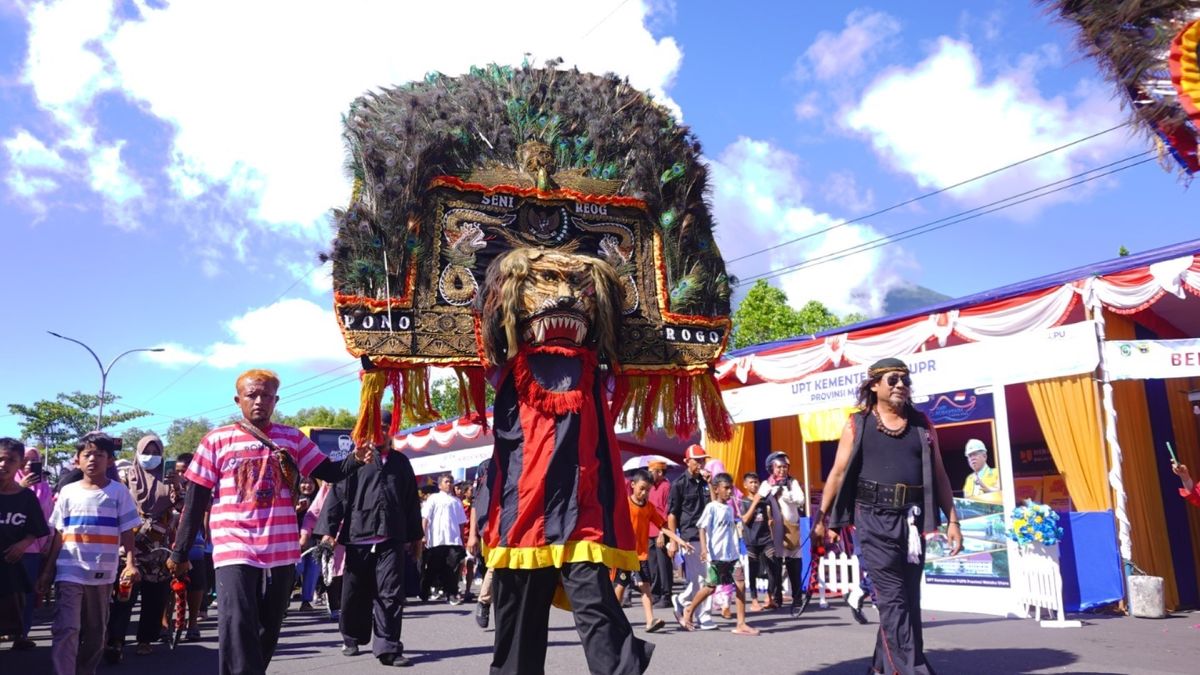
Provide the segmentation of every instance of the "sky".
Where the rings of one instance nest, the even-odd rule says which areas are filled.
[[[247,367],[272,367],[283,381],[279,411],[287,414],[311,405],[357,408],[356,362],[346,353],[333,316],[329,269],[316,261],[332,239],[328,212],[348,200],[339,117],[359,94],[440,71],[451,76],[490,62],[514,64],[560,57],[584,71],[619,73],[676,112],[701,139],[710,168],[718,241],[743,293],[757,276],[768,274],[797,307],[814,298],[837,312],[879,316],[888,290],[915,283],[955,298],[1115,256],[1121,246],[1137,252],[1197,237],[1185,183],[1158,163],[1152,142],[1123,125],[1127,115],[1094,64],[1078,55],[1070,27],[1056,22],[1032,1],[817,3],[706,0],[474,1],[453,4],[346,1],[306,4],[220,0],[0,1],[0,249],[6,253],[0,293],[9,321],[0,346],[0,435],[19,435],[18,420],[5,406],[100,388],[100,369],[82,347],[47,335],[51,330],[87,343],[105,363],[127,349],[163,347],[162,353],[132,353],[114,364],[107,384],[120,403],[153,413],[133,424],[163,433],[175,418],[231,416],[234,378]],[[1002,208],[959,224],[955,215],[997,203]],[[883,246],[872,241],[945,225]]]

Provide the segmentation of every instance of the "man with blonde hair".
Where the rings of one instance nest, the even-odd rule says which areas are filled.
[[[363,447],[337,464],[332,462],[298,429],[270,422],[278,398],[279,379],[274,372],[256,369],[243,373],[237,380],[235,401],[244,419],[209,432],[201,441],[184,477],[189,484],[169,567],[178,578],[189,570],[188,551],[209,507],[217,586],[221,603],[218,623],[219,645],[219,671],[221,675],[263,675],[273,655],[295,578],[295,566],[299,559],[299,530],[294,506],[300,474],[332,482],[339,481],[373,459],[373,448]]]

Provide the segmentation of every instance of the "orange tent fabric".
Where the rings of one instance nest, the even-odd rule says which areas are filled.
[[[1111,508],[1110,494],[1107,483],[1107,465],[1100,421],[1097,416],[1098,403],[1091,373],[1074,376],[1031,382],[1026,384],[1039,423],[1054,461],[1065,480],[1074,508],[1080,511],[1102,511]]]
[[[1153,437],[1149,422],[1149,414],[1144,385],[1141,380],[1113,382],[1114,402],[1117,413],[1117,436],[1121,447],[1124,484],[1128,499],[1127,510],[1130,522],[1134,564],[1148,573],[1164,578],[1164,595],[1166,609],[1171,610],[1178,606],[1179,599],[1169,541],[1164,525],[1163,495],[1154,456]],[[1136,338],[1133,322],[1128,318],[1105,311],[1106,332],[1108,339],[1129,340]]]

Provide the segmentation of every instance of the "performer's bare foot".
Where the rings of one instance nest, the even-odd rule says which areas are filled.
[[[761,633],[759,630],[745,624],[741,624],[731,631],[734,635],[752,636],[757,636]]]

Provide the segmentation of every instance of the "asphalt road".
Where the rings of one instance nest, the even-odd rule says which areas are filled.
[[[1041,628],[1031,620],[1006,619],[961,613],[925,613],[926,654],[941,675],[1009,673],[1197,673],[1200,660],[1200,613],[1181,613],[1166,619],[1152,620],[1113,616],[1080,615],[1086,625],[1073,629]],[[865,673],[878,625],[858,626],[843,605],[835,604],[826,610],[814,606],[798,620],[782,614],[751,614],[750,623],[764,631],[758,638],[730,634],[731,624],[722,623],[722,631],[688,633],[670,626],[661,633],[648,637],[657,646],[649,673],[735,673],[739,675],[806,673],[857,674]],[[478,629],[471,615],[473,605],[453,606],[443,603],[417,604],[407,610],[403,638],[415,666],[407,672],[437,674],[487,673],[494,633]],[[271,665],[270,673],[323,673],[333,675],[384,671],[370,655],[346,658],[339,653],[340,641],[335,625],[320,610],[310,613],[293,612],[285,623],[281,644]],[[217,672],[216,625],[213,619],[203,625],[202,641],[180,645],[174,652],[159,644],[151,656],[135,656],[129,646],[122,666],[102,666],[99,673],[168,673],[172,675],[212,674]],[[546,672],[554,675],[588,672],[570,614],[553,609]],[[0,651],[0,670],[6,675],[49,673],[49,626],[42,622],[32,635],[40,644],[31,652]],[[642,623],[640,608],[626,610],[636,627]],[[671,611],[659,608],[656,615],[670,622]],[[874,621],[875,613],[868,607],[867,614]]]

